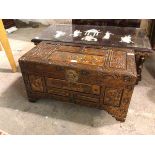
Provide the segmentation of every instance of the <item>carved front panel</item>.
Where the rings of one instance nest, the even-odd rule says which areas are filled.
[[[82,93],[76,93],[78,92],[74,93],[75,95],[74,96],[75,100],[82,100],[87,101],[94,102],[99,104],[100,100],[99,101],[99,96],[95,95]]]
[[[58,88],[62,89],[75,91],[87,93],[92,94],[100,95],[100,86],[94,85],[90,85],[79,83],[74,83],[68,82],[64,80],[55,79],[51,78],[47,78],[46,80],[48,92],[49,90],[50,92],[51,88],[55,87],[53,88]]]
[[[48,93],[57,95],[62,96],[70,97],[69,96],[69,91],[61,89],[55,88],[50,88],[49,90],[48,88]]]
[[[83,95],[78,95],[77,98],[81,100],[93,102],[99,103],[99,99],[98,98],[94,98]]]
[[[105,91],[104,102],[103,100],[104,104],[111,106],[120,106],[121,98],[122,94],[122,90],[121,89],[111,88],[106,88]]]
[[[75,100],[75,103],[80,105],[84,105],[85,106],[98,108],[99,107],[98,102],[93,102],[86,100],[82,100],[79,99]]]
[[[33,75],[29,75],[29,78],[32,91],[44,92],[42,91],[44,90],[43,87],[42,78],[38,76]]]

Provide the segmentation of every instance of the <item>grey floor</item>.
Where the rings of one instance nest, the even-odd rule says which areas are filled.
[[[48,100],[44,99],[40,100],[36,103],[30,103],[28,102],[23,82],[18,63],[18,58],[34,46],[30,41],[33,37],[37,35],[44,27],[38,28],[22,28],[15,32],[9,35],[9,39],[18,68],[18,72],[14,73],[11,72],[9,63],[6,57],[4,52],[0,52],[0,129],[5,131],[11,134],[155,134],[155,55],[154,55],[146,61],[143,70],[142,77],[143,75],[143,80],[135,87],[126,121],[127,122],[121,123],[117,121],[106,112],[100,110],[84,107],[78,105],[74,105],[69,103],[65,104],[54,100]]]

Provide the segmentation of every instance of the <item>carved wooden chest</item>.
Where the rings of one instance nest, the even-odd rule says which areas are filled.
[[[42,42],[35,47],[19,59],[19,62],[21,69],[27,92],[28,97],[30,101],[35,101],[40,98],[52,98],[68,102],[72,102],[76,104],[79,104],[106,110],[110,114],[120,121],[125,121],[130,101],[136,80],[137,76],[135,62],[135,56],[133,51],[129,49],[109,48],[91,48],[83,46],[74,46],[59,44],[52,44],[52,42]]]

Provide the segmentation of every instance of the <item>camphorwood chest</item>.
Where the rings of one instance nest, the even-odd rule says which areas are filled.
[[[83,46],[74,46],[59,44],[52,44],[52,42],[45,41],[40,43],[35,47],[19,59],[19,62],[24,81],[26,88],[29,101],[35,101],[40,98],[52,98],[63,101],[68,102],[72,102],[76,104],[79,104],[106,110],[110,114],[120,121],[125,121],[130,101],[136,80],[137,76],[135,62],[135,56],[133,51],[129,49],[109,48],[91,48]]]

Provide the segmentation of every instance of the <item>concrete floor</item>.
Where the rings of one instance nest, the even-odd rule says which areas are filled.
[[[122,123],[118,122],[112,117],[107,112],[95,109],[79,106],[80,105],[66,104],[53,100],[48,100],[44,99],[40,100],[36,103],[29,103],[27,99],[26,93],[19,67],[17,73],[11,73],[10,66],[4,52],[0,52],[0,129],[5,131],[11,134],[155,134],[155,55],[146,61],[144,66],[142,75],[143,79],[139,84],[139,85],[135,87],[130,106],[126,122]],[[34,46],[30,41],[33,37],[37,35],[44,27],[38,28],[23,28],[9,35],[10,42],[17,65],[18,67],[18,58]]]

